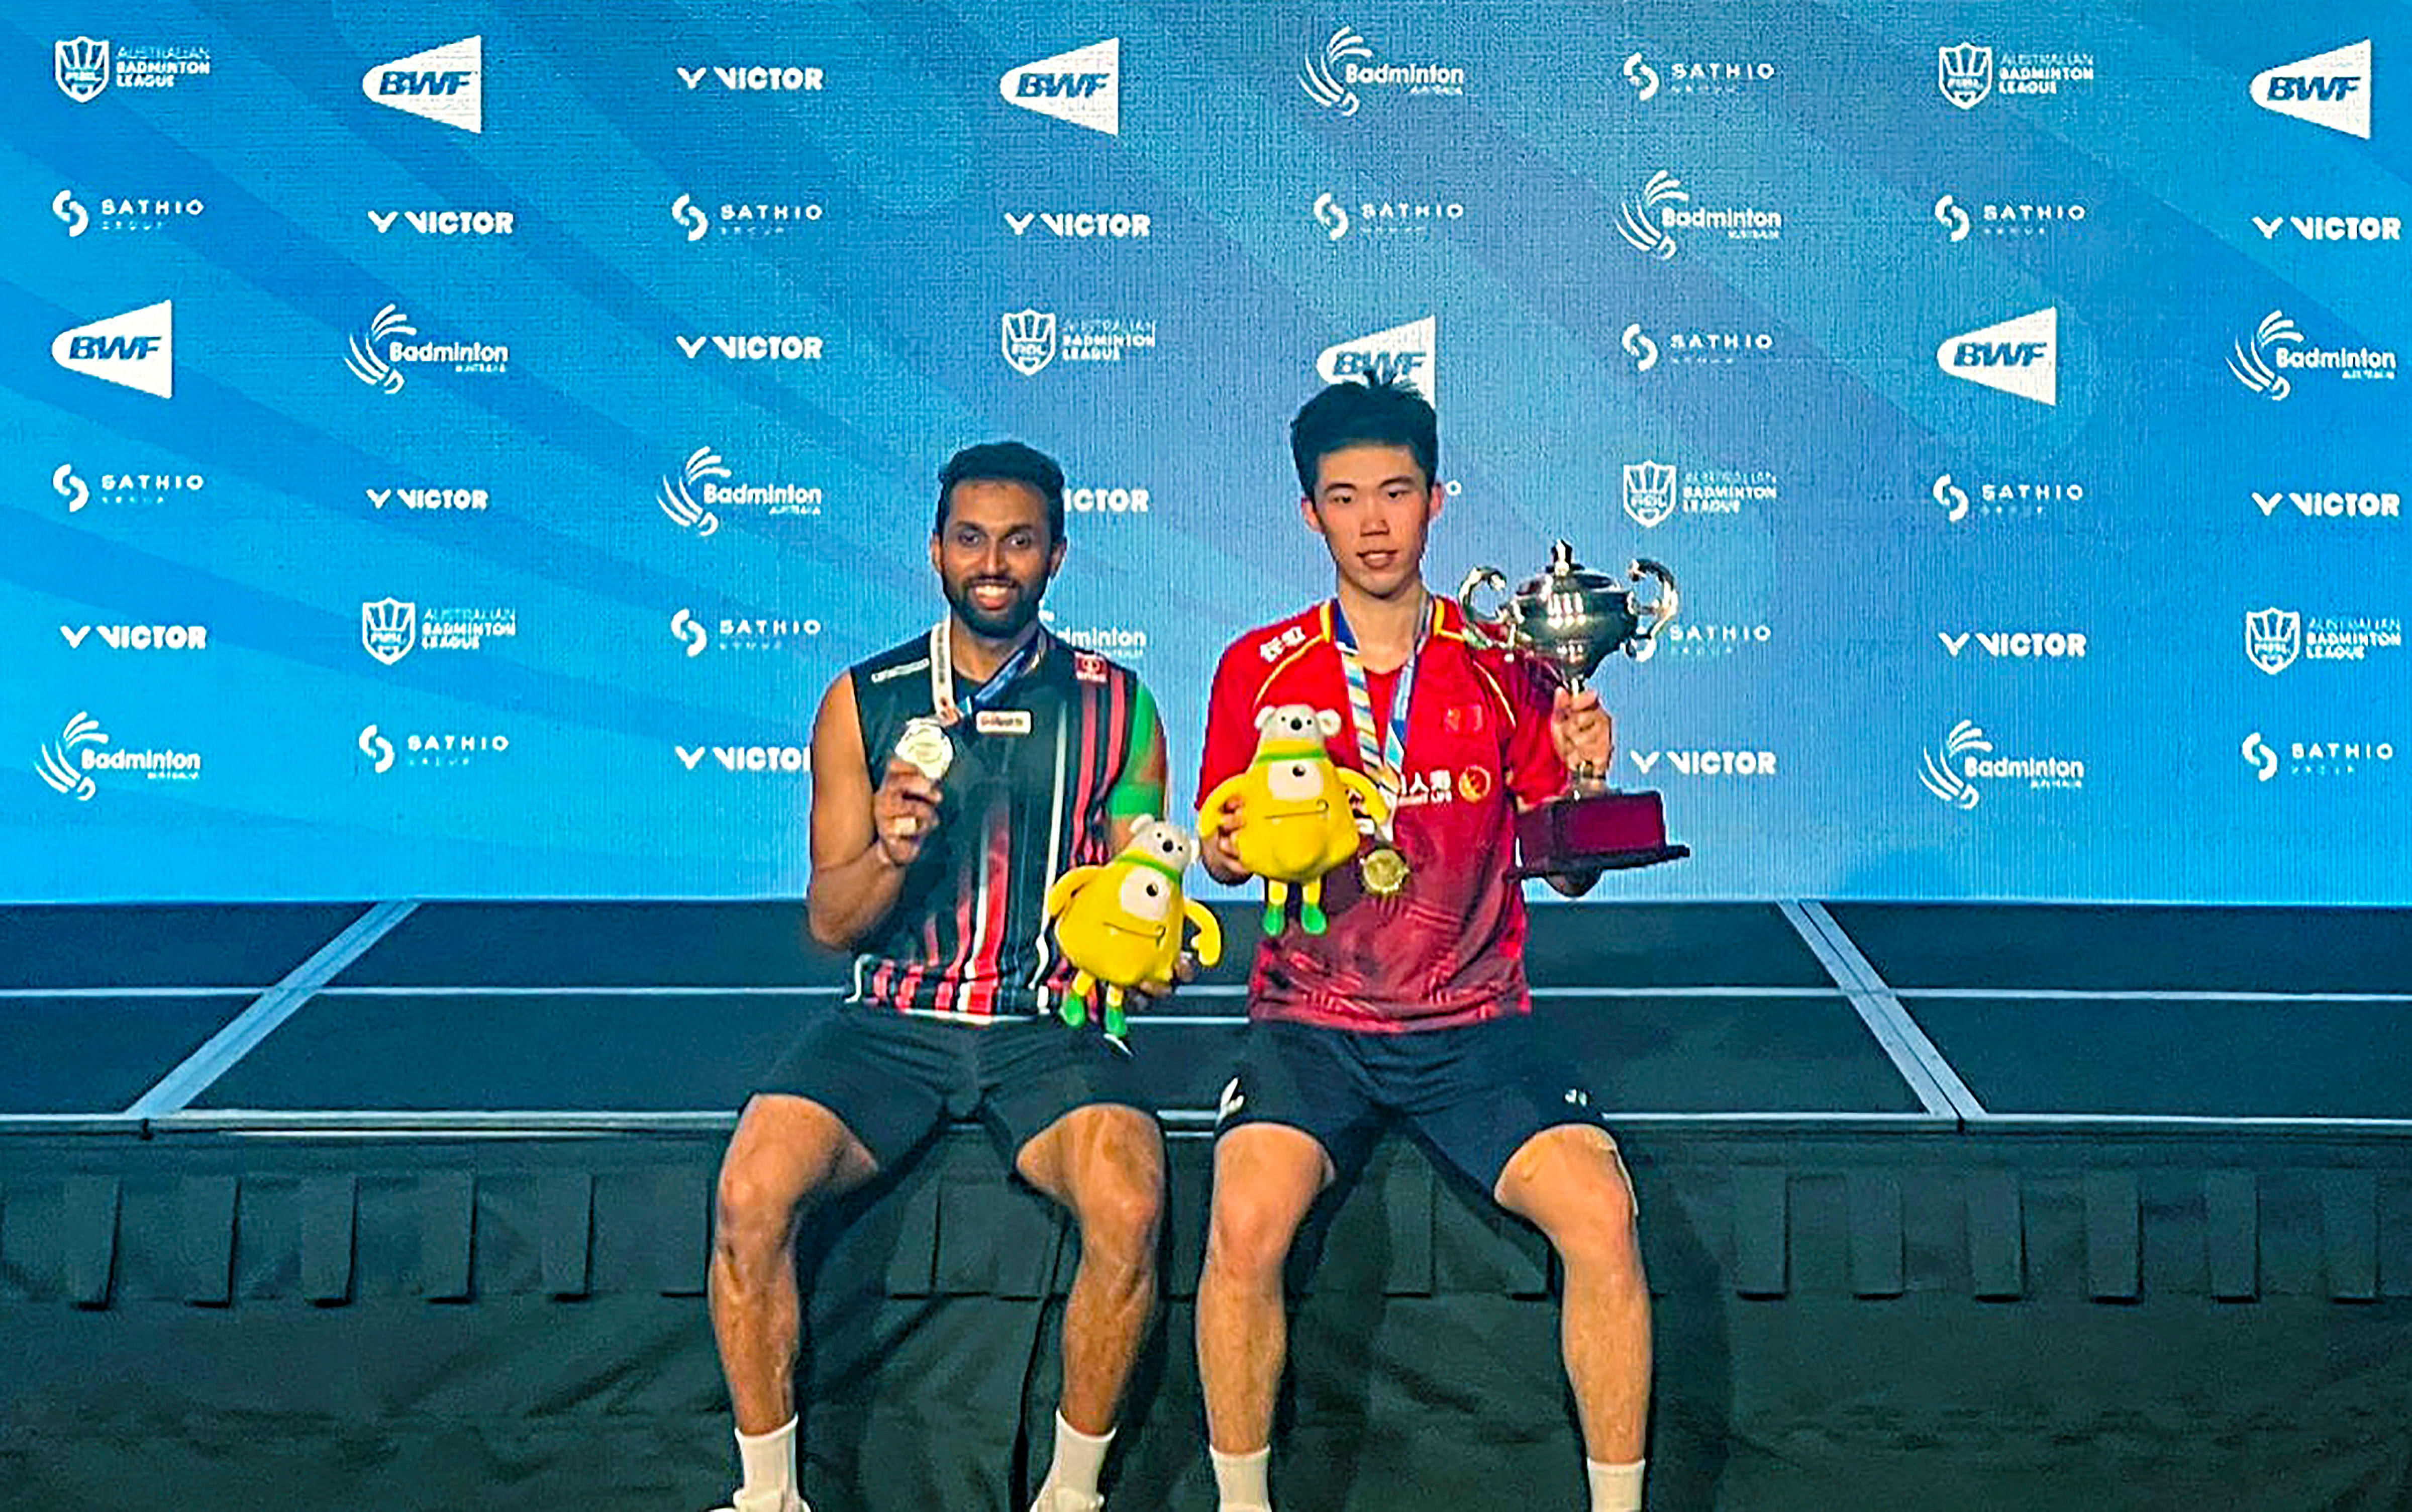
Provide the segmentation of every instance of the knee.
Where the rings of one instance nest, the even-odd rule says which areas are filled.
[[[1160,1171],[1129,1171],[1100,1184],[1099,1189],[1085,1194],[1078,1211],[1083,1251],[1135,1269],[1152,1267],[1164,1211],[1164,1189]]]
[[[1207,1267],[1233,1279],[1259,1285],[1277,1284],[1301,1219],[1283,1205],[1217,1190],[1211,1216]]]
[[[1581,1181],[1552,1205],[1552,1221],[1540,1226],[1562,1259],[1571,1267],[1640,1273],[1640,1264],[1637,1214],[1626,1182],[1612,1167]]]
[[[778,1248],[791,1231],[803,1205],[791,1182],[779,1182],[757,1161],[731,1159],[724,1164],[715,1190],[715,1246],[734,1255],[752,1256]]]

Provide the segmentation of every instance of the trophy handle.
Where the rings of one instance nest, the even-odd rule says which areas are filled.
[[[1512,597],[1512,590],[1506,576],[1497,568],[1485,566],[1469,570],[1455,596],[1465,620],[1468,634],[1478,644],[1490,649],[1515,650],[1516,636],[1513,626],[1506,618],[1507,604]],[[1484,616],[1475,608],[1474,595],[1484,588],[1502,595],[1497,616]]]
[[[1680,609],[1680,596],[1675,578],[1669,568],[1655,560],[1636,558],[1628,565],[1628,579],[1638,584],[1646,578],[1655,579],[1659,585],[1659,593],[1649,602],[1631,606],[1639,623],[1633,635],[1624,643],[1626,653],[1636,661],[1646,659],[1656,652],[1655,634],[1675,618]]]

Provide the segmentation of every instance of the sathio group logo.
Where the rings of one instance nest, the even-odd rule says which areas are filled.
[[[165,399],[173,397],[174,382],[173,301],[164,301],[61,331],[51,343],[51,359],[62,369]]]
[[[999,80],[998,92],[1007,102],[1018,108],[1110,136],[1119,135],[1120,75],[1119,38],[1110,38],[1007,69]]]
[[[1947,472],[1936,475],[1928,488],[1928,496],[1949,522],[1959,524],[1973,517],[1997,521],[2041,519],[2086,502],[2089,491],[2081,480],[2050,478],[1980,477]]]
[[[481,36],[473,36],[438,47],[404,56],[370,67],[361,78],[361,92],[373,102],[467,132],[481,135],[484,76]]]
[[[108,195],[91,197],[89,201],[72,189],[63,188],[54,193],[50,205],[51,214],[70,241],[91,234],[154,233],[200,217],[208,207],[200,197],[140,197]]]
[[[1624,57],[1618,70],[1635,103],[1645,104],[1665,96],[1670,101],[1689,96],[1727,96],[1764,89],[1779,78],[1778,61],[1763,56],[1708,54],[1680,54],[1634,51]]]
[[[162,505],[174,496],[199,492],[207,487],[205,475],[189,471],[129,472],[101,471],[88,479],[73,462],[63,462],[53,469],[51,477],[51,492],[64,502],[67,514],[79,513],[88,506]]]
[[[1351,26],[1342,24],[1310,51],[1300,69],[1299,83],[1308,97],[1317,105],[1343,117],[1357,115],[1363,102],[1357,89],[1402,92],[1410,95],[1463,95],[1466,78],[1465,68],[1448,63],[1378,64],[1372,45]]]
[[[1930,214],[1950,242],[1961,243],[1973,238],[2028,239],[2085,226],[2093,214],[2089,205],[2081,201],[2042,201],[2007,198],[1985,198],[1966,202],[1949,191],[1936,198]]]
[[[469,729],[389,730],[373,722],[360,730],[354,743],[374,774],[382,775],[400,768],[406,770],[457,769],[479,764],[510,752],[513,742],[507,733]]]
[[[345,365],[360,382],[390,396],[405,388],[407,368],[425,366],[463,375],[496,376],[507,374],[510,353],[508,345],[472,341],[416,342],[405,339],[420,334],[406,313],[392,302],[382,306],[362,328],[349,338]]]
[[[2372,41],[2366,37],[2359,42],[2276,66],[2255,76],[2250,86],[2250,96],[2260,109],[2364,139],[2371,139],[2372,100],[2375,90]]]
[[[193,781],[202,774],[202,757],[199,752],[172,747],[139,748],[111,745],[110,736],[89,711],[79,711],[65,721],[57,736],[39,744],[35,764],[36,772],[53,792],[76,801],[91,801],[100,785],[96,774],[135,773],[149,781]]]
[[[2281,310],[2273,309],[2256,327],[2250,338],[2233,341],[2227,368],[2243,387],[2274,403],[2287,400],[2295,392],[2295,378],[2308,374],[2331,375],[2346,381],[2389,381],[2396,377],[2399,360],[2394,351],[2362,346],[2314,347],[2295,322]]]
[[[1743,329],[1669,328],[1649,329],[1638,321],[1626,324],[1620,334],[1619,343],[1637,374],[1649,374],[1661,368],[1699,369],[1731,367],[1751,360],[1772,358],[1777,347],[1772,330]]]
[[[1461,227],[1468,214],[1465,202],[1452,197],[1400,198],[1344,197],[1327,190],[1318,193],[1311,202],[1310,214],[1327,241],[1340,242],[1350,240],[1428,237],[1437,230]]]
[[[684,657],[690,660],[714,654],[791,651],[823,633],[823,622],[816,617],[735,609],[701,614],[683,606],[669,617],[669,629]]]
[[[2240,755],[2258,783],[2268,784],[2285,774],[2291,778],[2336,779],[2377,776],[2393,772],[2396,748],[2392,740],[2361,735],[2350,739],[2292,740],[2265,739],[2262,730],[2250,731],[2239,747]]]
[[[713,236],[760,240],[785,236],[822,220],[826,211],[819,201],[743,199],[699,200],[684,191],[672,199],[669,217],[682,239],[692,244]]]

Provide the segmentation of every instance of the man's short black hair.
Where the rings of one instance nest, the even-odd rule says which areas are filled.
[[[1061,467],[1049,456],[1018,441],[1003,441],[976,445],[960,450],[946,462],[939,475],[940,488],[932,535],[944,532],[955,486],[964,481],[1003,481],[1022,483],[1036,490],[1046,502],[1052,544],[1065,540],[1065,478]]]
[[[1316,476],[1322,457],[1361,444],[1408,448],[1424,471],[1427,487],[1437,477],[1437,425],[1434,408],[1419,391],[1402,380],[1369,375],[1363,380],[1333,383],[1308,401],[1295,416],[1290,428],[1292,452],[1303,495],[1311,497],[1316,493]]]

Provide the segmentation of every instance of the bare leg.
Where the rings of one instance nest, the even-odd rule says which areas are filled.
[[[876,1173],[877,1162],[831,1111],[802,1097],[764,1094],[749,1102],[723,1161],[716,1194],[716,1220],[709,1279],[710,1312],[739,1432],[758,1435],[781,1427],[793,1416],[793,1371],[798,1345],[800,1308],[793,1248],[798,1224],[812,1205],[858,1187]]]
[[[1121,1400],[1156,1300],[1156,1243],[1164,1202],[1164,1153],[1161,1135],[1154,1119],[1133,1108],[1102,1104],[1075,1108],[1027,1142],[1015,1159],[1017,1171],[1071,1211],[1081,1227],[1081,1257],[1066,1308],[1061,1412],[1066,1421],[1083,1433],[1100,1436],[1113,1428]]]
[[[1607,1464],[1629,1464],[1643,1458],[1651,1369],[1650,1299],[1639,1247],[1632,1190],[1613,1141],[1599,1128],[1569,1123],[1537,1133],[1514,1153],[1494,1187],[1494,1196],[1503,1207],[1535,1224],[1551,1240],[1566,1268],[1561,1335],[1566,1369],[1576,1398],[1588,1458]]]
[[[1244,1124],[1218,1139],[1207,1252],[1197,1296],[1197,1347],[1213,1448],[1227,1454],[1252,1454],[1269,1445],[1276,1390],[1286,1358],[1287,1322],[1282,1285],[1284,1266],[1296,1233],[1317,1195],[1333,1179],[1332,1162],[1318,1141],[1300,1130],[1277,1123]]]

